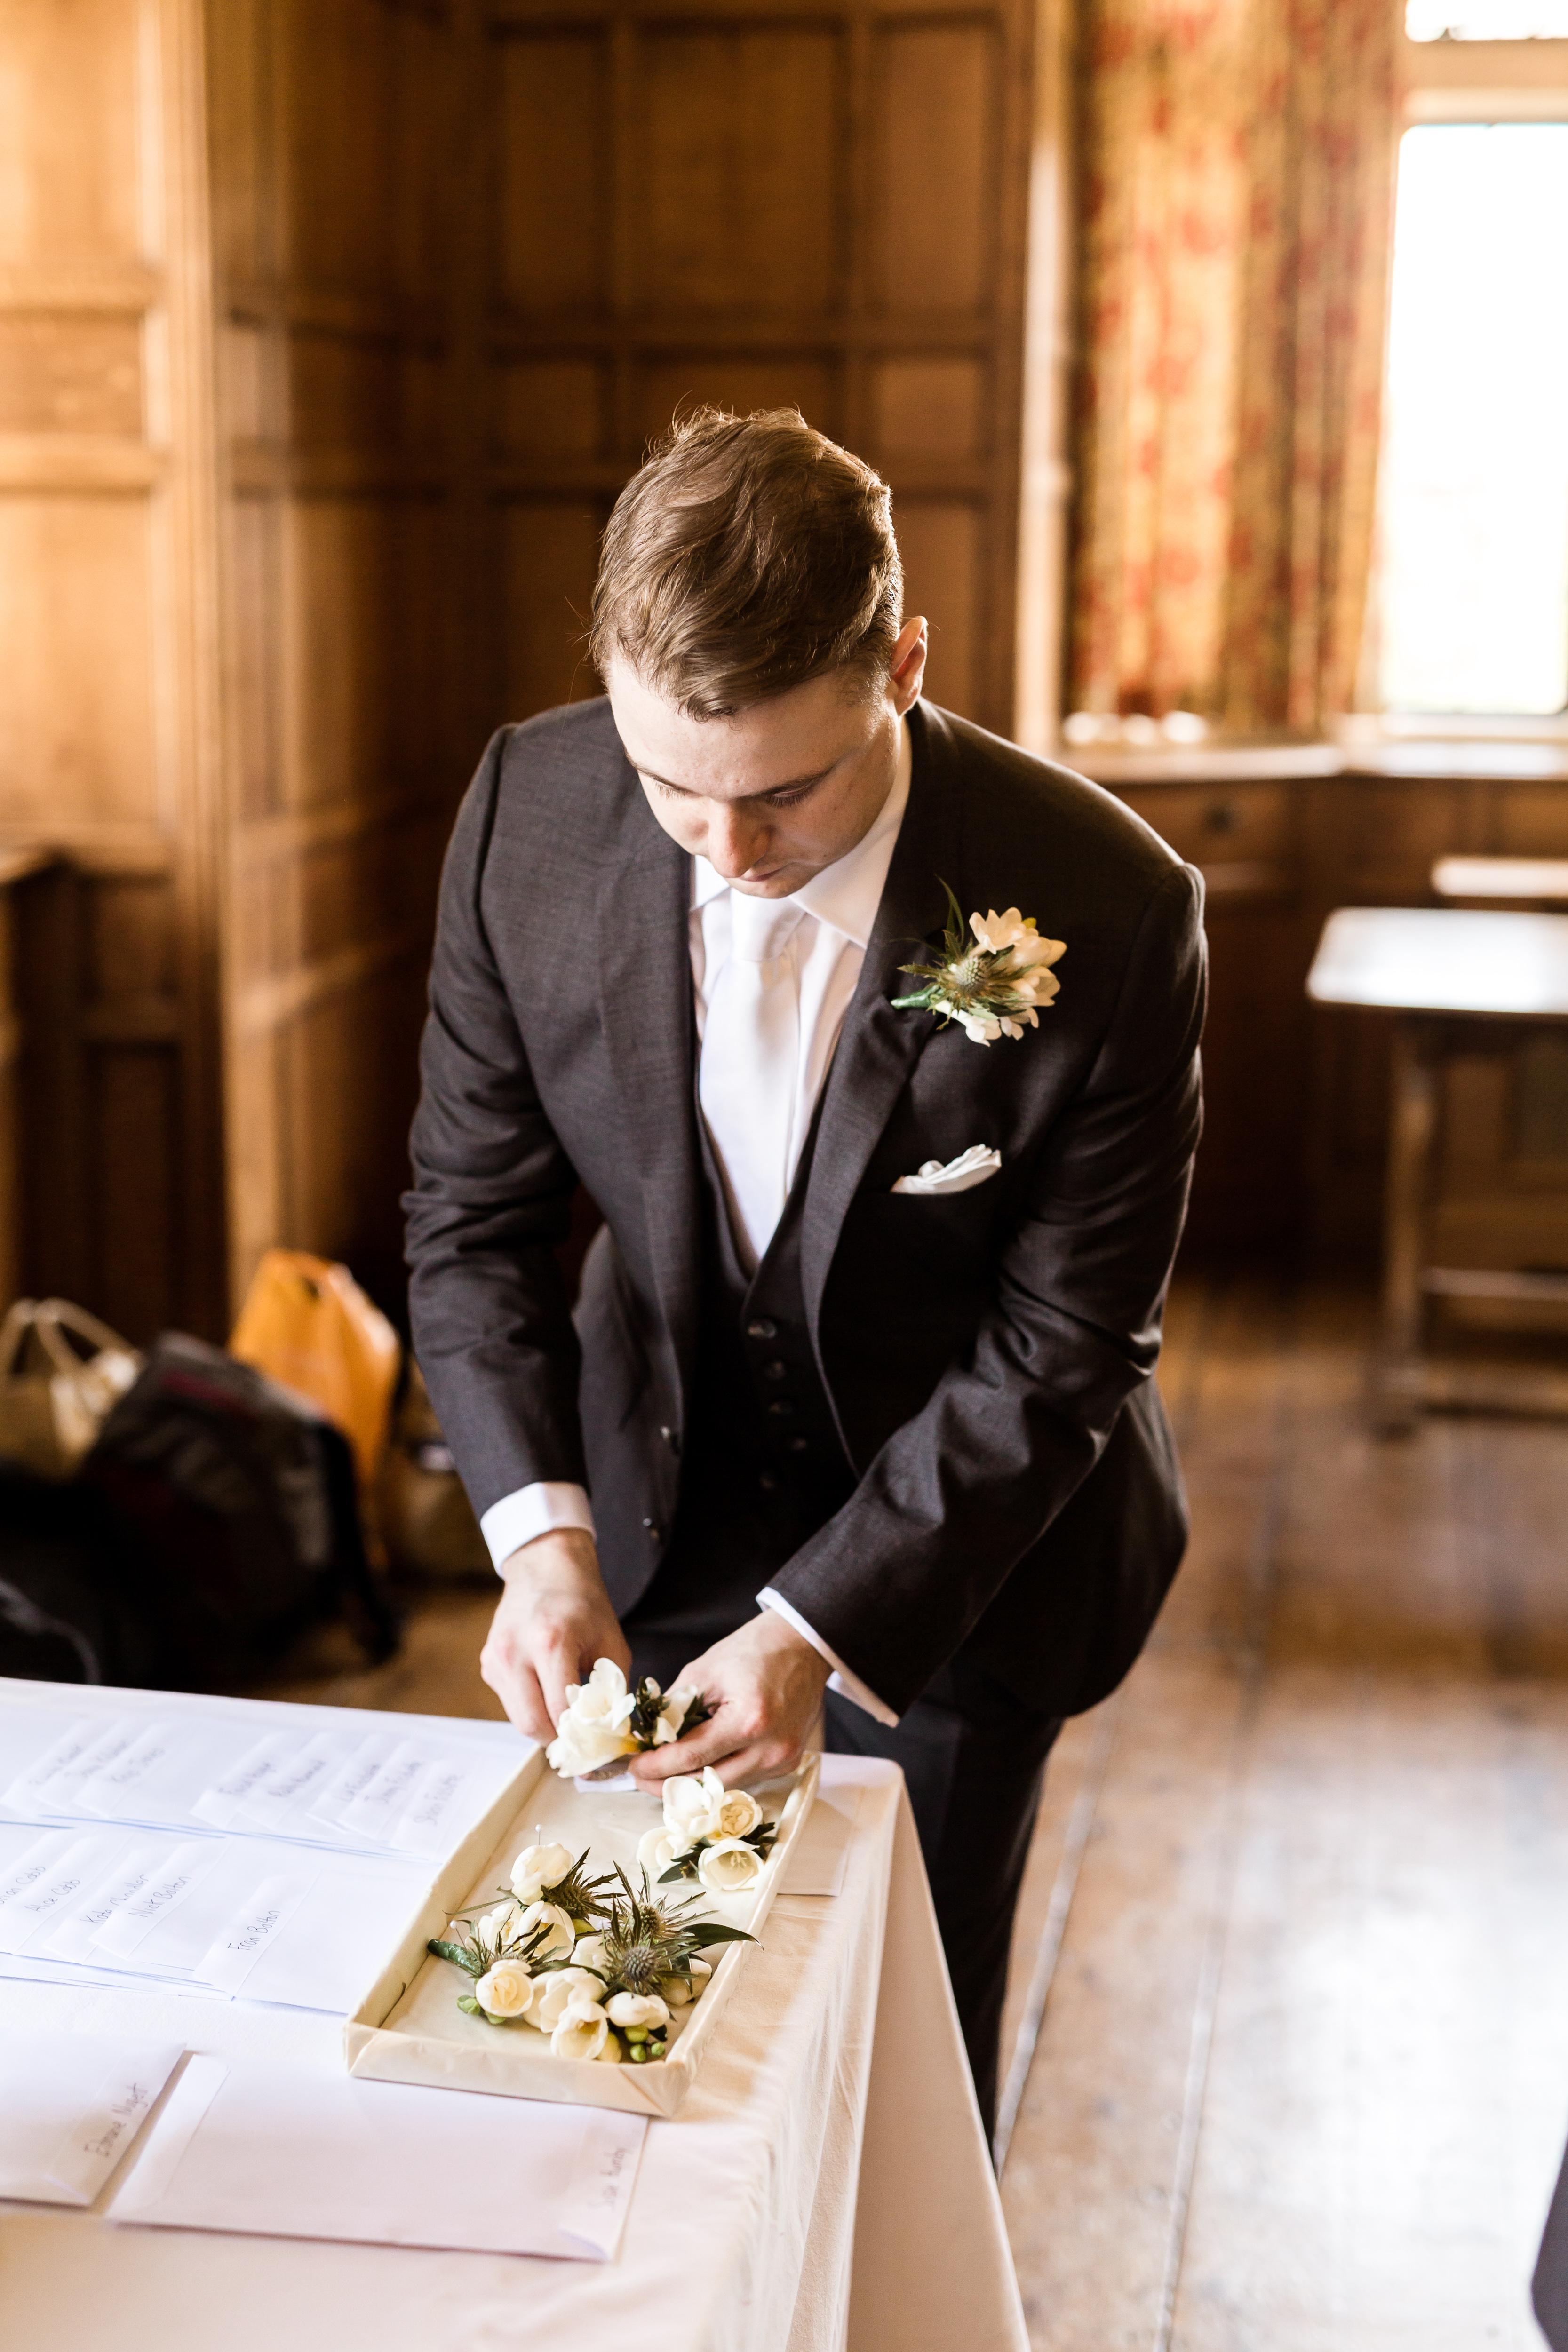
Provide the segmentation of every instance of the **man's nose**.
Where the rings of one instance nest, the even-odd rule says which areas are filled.
[[[727,881],[741,878],[755,865],[764,862],[769,833],[765,820],[724,803],[710,815],[706,853],[709,862]]]

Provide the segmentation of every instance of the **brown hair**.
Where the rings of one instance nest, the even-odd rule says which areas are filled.
[[[885,678],[901,624],[902,578],[887,486],[872,468],[807,425],[795,409],[762,410],[744,418],[703,406],[676,421],[619,496],[605,530],[593,605],[590,649],[602,676],[617,657],[689,717],[731,715],[838,667],[869,693]]]

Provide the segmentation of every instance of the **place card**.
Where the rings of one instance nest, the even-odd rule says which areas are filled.
[[[132,2144],[184,2053],[180,2043],[111,2041],[67,2033],[31,2032],[26,2034],[0,2032],[0,2195],[50,2204],[89,2205]]]
[[[198,1979],[232,1994],[238,1992],[263,1956],[295,1916],[317,1881],[314,1876],[275,1875],[263,1881],[241,1910],[239,1917],[215,1941],[193,1972]]]
[[[110,2222],[604,2261],[614,2259],[621,2242],[648,2119],[621,2111],[367,2081],[331,2065],[200,2055],[189,2060],[108,2211]]]
[[[286,1762],[300,1748],[299,1735],[285,1731],[273,1731],[250,1743],[220,1777],[195,1798],[187,1809],[191,1815],[220,1830],[228,1830],[248,1797],[265,1783],[275,1766]]]
[[[68,1838],[64,1852],[8,1900],[0,1904],[0,1951],[16,1954],[40,1938],[58,1915],[63,1915],[87,1889],[99,1884],[124,1842],[117,1835],[101,1832]]]
[[[93,1957],[98,1931],[107,1924],[113,1913],[142,1891],[153,1873],[177,1848],[178,1841],[166,1838],[135,1839],[123,1843],[97,1887],[60,1916],[42,1940],[41,1948],[47,1954],[63,1961],[86,1962]]]
[[[114,1906],[94,1937],[94,1951],[122,1958],[133,1955],[153,1932],[188,1899],[216,1864],[224,1850],[216,1841],[182,1841],[148,1875],[144,1883],[123,1902]]]

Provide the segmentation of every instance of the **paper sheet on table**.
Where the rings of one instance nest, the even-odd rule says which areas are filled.
[[[34,2031],[25,2034],[0,2032],[0,2196],[79,2207],[89,2204],[132,2142],[183,2053],[179,2042],[153,2043]]]
[[[861,1790],[855,1786],[819,1787],[812,1809],[789,1858],[779,1891],[784,1895],[836,1896],[842,1891],[848,1853]]]
[[[529,2253],[590,2261],[613,2260],[619,2247],[647,2119],[615,2111],[364,2081],[326,2068],[191,2059],[109,2211],[111,2221],[464,2251]]]

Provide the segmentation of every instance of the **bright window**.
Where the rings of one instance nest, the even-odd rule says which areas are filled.
[[[1383,704],[1396,712],[1548,715],[1568,707],[1568,121],[1429,122],[1405,131],[1400,151],[1383,479],[1380,657]],[[1543,24],[1551,13],[1541,0],[1529,11],[1521,3],[1517,16]]]
[[[1489,41],[1568,37],[1568,0],[1407,0],[1405,17],[1406,37],[1422,42],[1442,39]]]

